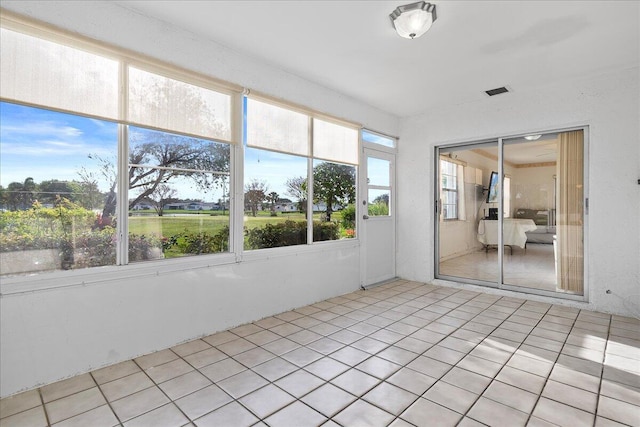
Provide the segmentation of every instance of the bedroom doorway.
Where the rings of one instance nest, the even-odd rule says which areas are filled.
[[[584,236],[587,200],[586,195],[585,163],[586,159],[585,128],[518,136],[480,143],[437,147],[436,183],[436,278],[454,280],[511,290],[546,295],[562,295],[572,299],[584,299],[585,287]]]

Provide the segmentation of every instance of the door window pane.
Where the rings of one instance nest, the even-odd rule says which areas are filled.
[[[390,190],[370,189],[368,191],[368,216],[390,216],[390,211],[389,207],[390,205]]]
[[[390,161],[373,157],[367,157],[367,181],[369,185],[382,186],[390,186]]]

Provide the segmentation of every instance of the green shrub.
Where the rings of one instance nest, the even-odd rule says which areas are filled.
[[[205,254],[225,252],[229,251],[229,227],[226,226],[217,233],[212,235],[207,232],[190,233],[186,233],[176,240],[177,245],[181,253],[190,254]]]
[[[159,258],[154,254],[162,254],[162,239],[155,235],[145,235],[129,234],[129,248],[128,253],[130,262],[141,261]]]
[[[337,240],[339,237],[339,229],[338,224],[332,222],[328,222],[314,221],[313,226],[313,240],[318,241]]]
[[[250,249],[257,249],[306,244],[307,225],[306,221],[296,221],[288,220],[280,223],[271,223],[267,224],[263,227],[258,227],[246,230],[247,242]]]
[[[387,216],[389,213],[389,207],[386,203],[382,202],[375,202],[377,203],[369,204],[368,207],[368,215],[373,216]]]
[[[258,249],[307,244],[307,222],[287,220],[283,222],[271,224],[267,224],[263,227],[258,227],[251,229],[245,231],[248,249]],[[313,221],[313,241],[338,240],[338,225],[333,222],[329,222]]]
[[[356,212],[356,208],[354,204],[350,204],[341,211],[341,217],[342,215],[341,224],[342,228],[347,229],[355,229]]]

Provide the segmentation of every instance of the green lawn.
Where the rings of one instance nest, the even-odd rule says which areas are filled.
[[[167,237],[181,233],[185,231],[194,232],[206,231],[212,234],[216,233],[229,223],[229,216],[216,212],[214,217],[207,213],[195,213],[189,210],[189,215],[177,216],[172,216],[176,211],[166,212],[165,216],[159,217],[153,213],[131,216],[129,218],[129,232],[133,234],[152,234]],[[244,226],[250,229],[263,226],[269,223],[276,223],[288,220],[301,221],[305,219],[305,214],[295,212],[287,213],[279,213],[274,217],[270,216],[270,212],[266,211],[260,211],[256,217],[251,216],[250,212],[245,213],[245,221]],[[338,212],[332,214],[332,221],[340,221],[342,215]],[[322,214],[318,213],[314,213],[313,217],[315,221],[321,219]]]
[[[129,232],[133,234],[169,238],[186,232],[193,233],[206,232],[210,235],[215,235],[225,227],[229,225],[229,215],[223,215],[221,211],[212,212],[208,211],[174,211],[166,212],[161,218],[152,211],[142,213],[138,211],[129,217]],[[244,221],[244,228],[249,229],[263,227],[267,224],[279,223],[289,220],[304,221],[307,215],[296,212],[279,213],[275,216],[271,216],[269,211],[260,211],[255,218],[249,212],[245,212]],[[174,246],[164,251],[165,257],[170,258],[184,256],[177,247]],[[342,215],[338,212],[332,214],[332,221],[340,222]],[[324,214],[314,213],[313,220],[321,220]],[[177,242],[184,242],[184,238],[180,237]]]

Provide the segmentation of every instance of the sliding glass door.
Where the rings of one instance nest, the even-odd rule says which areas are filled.
[[[443,148],[438,151],[437,170],[437,236],[437,273],[441,276],[463,278],[489,286],[495,286],[499,279],[497,227],[485,224],[484,218],[491,216],[497,225],[497,203],[490,204],[486,202],[488,193],[483,190],[489,186],[489,181],[493,173],[497,174],[498,168],[497,154],[498,140],[477,144]],[[495,191],[500,189],[494,185]]]
[[[577,129],[500,139],[494,142],[437,148],[437,166],[436,277],[538,294],[580,296],[585,294],[584,283],[585,166],[585,129]]]

